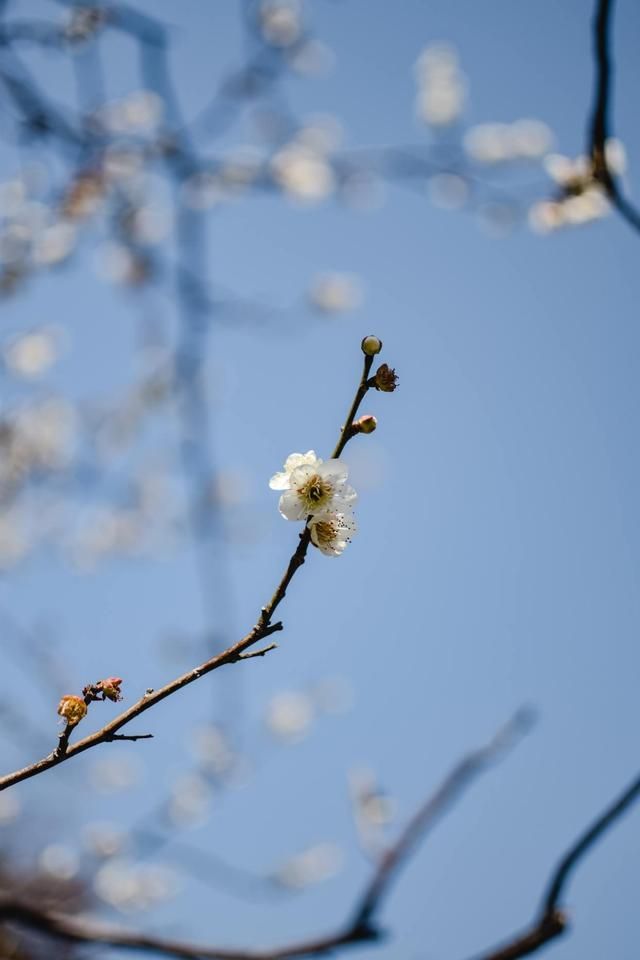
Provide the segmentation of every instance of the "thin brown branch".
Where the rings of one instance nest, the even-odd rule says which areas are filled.
[[[287,588],[298,570],[303,565],[311,541],[309,528],[305,527],[285,572],[269,602],[262,608],[257,622],[245,636],[222,652],[218,653],[199,666],[181,675],[157,690],[149,691],[135,703],[97,731],[73,744],[69,744],[69,737],[76,725],[67,725],[60,737],[56,749],[46,757],[0,778],[0,791],[44,772],[100,744],[126,738],[116,735],[121,728],[160,702],[222,666],[248,658],[246,651],[260,641],[284,628],[281,622],[271,623],[276,610],[286,595]],[[372,359],[365,356],[364,371],[332,457],[338,457],[351,437],[350,426],[368,389],[367,378]],[[254,655],[263,656],[276,645],[272,644]],[[144,739],[146,735],[134,739]]]
[[[257,657],[262,657],[279,646],[277,643],[271,643],[265,647],[239,655],[238,659],[242,660],[249,659]]]
[[[107,737],[105,742],[124,741],[136,742],[143,739],[150,739],[154,737],[154,735],[150,733],[145,734],[133,734],[129,735],[123,734],[112,734],[111,736]]]
[[[452,806],[474,779],[509,748],[528,726],[528,715],[520,711],[487,745],[471,753],[455,766],[443,783],[417,811],[397,840],[378,863],[347,924],[323,936],[295,942],[270,950],[232,949],[200,945],[116,929],[83,919],[43,910],[9,895],[0,898],[0,919],[68,941],[104,945],[168,956],[204,960],[280,960],[328,953],[337,949],[380,940],[383,935],[376,921],[388,890],[398,877],[399,871],[406,863],[428,831]]]
[[[567,917],[561,905],[562,896],[573,871],[582,859],[589,853],[604,834],[640,796],[640,776],[638,776],[579,837],[559,861],[551,875],[539,914],[530,926],[504,945],[477,956],[474,960],[514,960],[532,954],[566,931],[568,924]]]
[[[601,184],[615,209],[619,212],[632,228],[640,232],[640,213],[623,194],[618,181],[611,170],[606,153],[607,142],[612,135],[610,112],[612,97],[613,61],[610,51],[614,0],[596,0],[596,8],[593,25],[594,50],[596,66],[596,78],[594,100],[589,128],[588,151],[591,161],[594,179]]]

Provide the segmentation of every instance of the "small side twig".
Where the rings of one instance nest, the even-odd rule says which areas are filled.
[[[257,650],[244,653],[239,655],[238,659],[241,660],[250,659],[256,657],[262,657],[271,651],[277,648],[278,644],[274,642],[264,647]]]

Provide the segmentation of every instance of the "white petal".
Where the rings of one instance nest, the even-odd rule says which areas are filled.
[[[348,476],[348,466],[342,461],[336,459],[327,461],[319,467],[317,471],[320,476],[330,480],[334,485],[338,485],[344,483]]]
[[[296,521],[305,519],[306,515],[304,508],[294,490],[287,490],[281,495],[279,503],[279,511],[285,519]]]
[[[339,556],[343,551],[346,544],[341,545],[341,546],[333,542],[328,544],[324,544],[318,543],[317,545],[320,550],[324,555],[334,557]]]
[[[285,490],[289,488],[290,482],[290,476],[288,472],[281,472],[276,474],[269,480],[269,487],[274,490]]]
[[[358,498],[357,491],[346,483],[337,490],[332,500],[332,509],[339,512],[349,511]]]
[[[309,450],[306,454],[294,453],[289,456],[285,462],[284,467],[285,472],[290,473],[299,466],[307,464],[308,465],[313,465],[322,463],[313,450]]]
[[[355,519],[349,510],[342,512],[337,512],[333,510],[329,510],[315,516],[308,523],[311,539],[315,546],[319,548],[324,555],[331,556],[339,556],[350,542],[357,530],[357,525]],[[330,524],[336,535],[329,541],[319,539],[317,535],[317,526],[322,522]]]
[[[318,472],[312,465],[304,464],[295,468],[290,475],[290,487],[295,490],[296,490],[303,486],[314,474]]]

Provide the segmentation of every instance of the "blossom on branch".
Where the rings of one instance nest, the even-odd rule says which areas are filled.
[[[276,490],[287,490],[290,486],[290,477],[293,470],[302,465],[309,465],[313,466],[321,464],[323,461],[315,455],[315,451],[309,450],[306,454],[296,453],[292,453],[285,462],[283,472],[276,473],[269,481],[270,488]]]
[[[308,526],[312,543],[324,554],[328,556],[339,556],[350,542],[357,531],[357,526],[354,516],[348,511],[344,512],[336,511],[327,511],[327,512],[315,515],[308,522]]]
[[[60,701],[57,712],[70,726],[74,726],[80,722],[87,714],[87,706],[83,699],[76,695],[65,695]]]
[[[347,484],[348,470],[346,464],[339,460],[330,460],[323,463],[318,461],[314,464],[306,463],[296,467],[289,475],[288,486],[284,491],[279,502],[280,513],[288,520],[299,521],[328,510],[341,511],[349,510],[358,497],[355,490]]]

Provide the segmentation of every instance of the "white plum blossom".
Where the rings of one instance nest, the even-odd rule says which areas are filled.
[[[279,503],[279,511],[286,519],[296,521],[307,521],[311,542],[327,556],[337,556],[342,553],[356,531],[356,522],[350,510],[358,497],[355,490],[347,484],[348,470],[347,465],[338,459],[331,459],[325,462],[318,458],[312,449],[304,453],[292,453],[285,462],[283,471],[274,475],[269,482],[271,489],[282,491]]]
[[[350,542],[357,531],[357,527],[355,519],[349,511],[335,511],[331,510],[312,516],[308,523],[312,543],[324,554],[328,556],[339,556]]]
[[[309,450],[306,454],[296,453],[292,453],[285,462],[283,472],[276,473],[269,481],[269,488],[276,490],[287,490],[290,486],[290,477],[293,470],[302,465],[309,465],[313,466],[322,464],[323,461],[316,456],[315,451]]]
[[[326,462],[305,463],[295,467],[288,476],[288,488],[284,490],[279,502],[279,510],[286,519],[296,521],[304,520],[311,515],[332,511],[349,511],[357,498],[355,490],[347,484],[348,470],[346,464],[339,460],[333,459]]]

